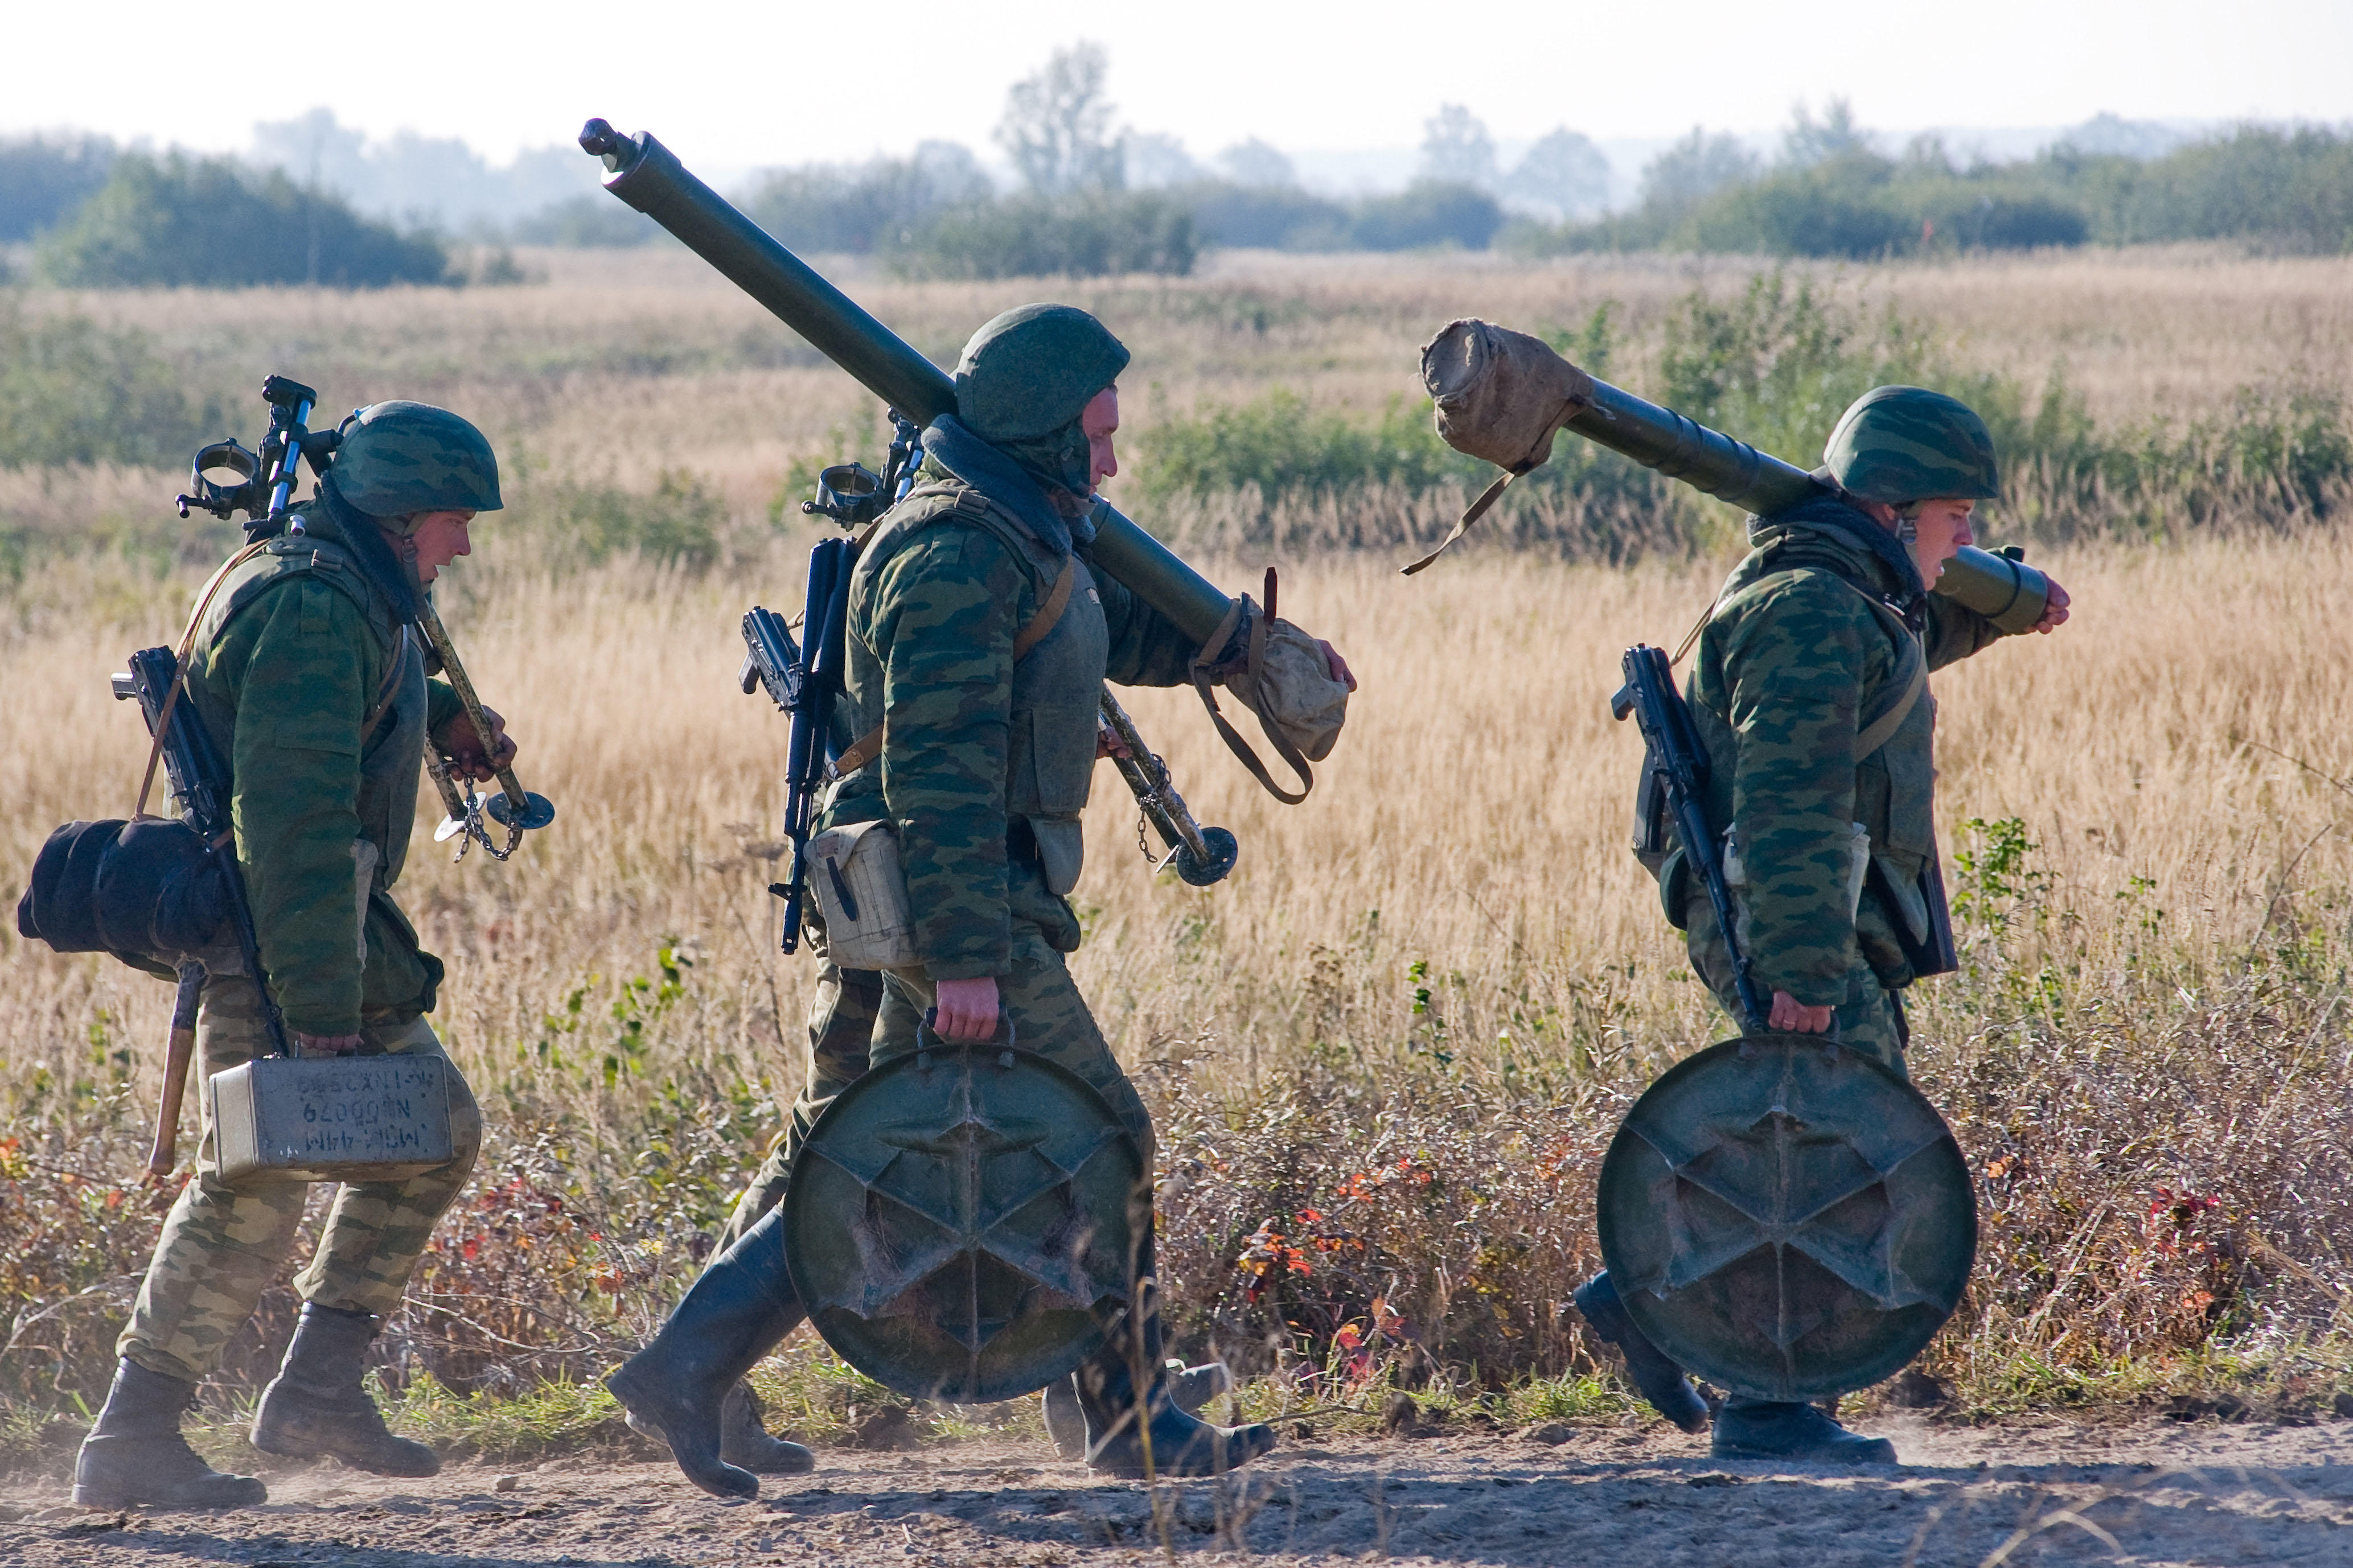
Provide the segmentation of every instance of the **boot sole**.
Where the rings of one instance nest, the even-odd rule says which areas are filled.
[[[1828,1467],[1901,1467],[1893,1444],[1887,1439],[1877,1439],[1862,1445],[1792,1452],[1782,1452],[1733,1446],[1712,1447],[1711,1458],[1803,1464]]]
[[[178,1500],[157,1497],[138,1489],[111,1490],[75,1484],[69,1496],[74,1507],[100,1511],[119,1511],[136,1508],[172,1511],[215,1511],[257,1507],[268,1501],[266,1489],[260,1481],[248,1478],[254,1490],[249,1497],[198,1501]]]

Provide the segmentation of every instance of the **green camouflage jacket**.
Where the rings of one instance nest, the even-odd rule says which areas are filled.
[[[427,679],[420,638],[402,628],[408,591],[389,549],[358,514],[314,497],[301,510],[301,525],[234,570],[213,594],[189,657],[188,695],[230,761],[237,853],[252,904],[261,960],[290,1030],[320,1035],[351,1035],[362,1026],[430,1010],[442,970],[388,893],[406,856],[426,737],[461,710],[447,684]]]
[[[1936,850],[1933,815],[1934,700],[1924,693],[1886,743],[1858,763],[1855,738],[1899,700],[1913,667],[1905,643],[1915,635],[1931,670],[1975,654],[2002,634],[1978,614],[1920,589],[1917,573],[1892,534],[1843,502],[1822,499],[1748,524],[1753,550],[1731,573],[1700,638],[1685,692],[1710,762],[1709,821],[1720,835],[1729,830],[1734,889],[1746,949],[1760,992],[1787,991],[1803,1005],[1836,1005],[1860,959],[1890,988],[1915,978],[1894,929],[1900,920],[1916,942],[1927,937],[1920,870]],[[1676,856],[1662,874],[1670,918],[1682,924],[1687,888]]]
[[[1185,681],[1195,647],[1173,624],[1087,561],[1093,524],[1060,519],[1022,472],[946,416],[924,434],[927,457],[918,489],[885,518],[855,567],[849,598],[845,700],[854,734],[882,727],[880,758],[837,783],[828,796],[825,826],[889,816],[897,833],[915,921],[915,945],[934,981],[1008,973],[1013,921],[1034,921],[1060,952],[1077,948],[1081,928],[1065,898],[1080,868],[1080,818],[1092,776],[1102,682],[1168,686]],[[1066,562],[1075,563],[1073,585],[1052,628],[1016,665],[1014,641],[1051,595]]]

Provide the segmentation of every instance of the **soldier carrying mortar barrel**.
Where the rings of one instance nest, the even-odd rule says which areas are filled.
[[[1510,481],[1543,461],[1564,427],[1751,509],[1749,548],[1685,644],[1694,666],[1680,696],[1659,649],[1630,649],[1618,714],[1639,716],[1648,750],[1635,841],[1697,971],[1743,1034],[1672,1070],[1636,1104],[1605,1163],[1598,1199],[1607,1269],[1575,1292],[1575,1304],[1600,1338],[1620,1347],[1645,1399],[1685,1431],[1708,1430],[1712,1412],[1658,1335],[1697,1356],[1731,1394],[1712,1416],[1716,1457],[1892,1464],[1893,1444],[1849,1432],[1813,1401],[1888,1377],[1921,1348],[1957,1302],[1974,1246],[1974,1203],[1951,1134],[1908,1083],[1904,989],[1956,965],[1935,834],[1932,670],[1975,654],[2006,634],[2052,631],[2069,616],[2065,590],[2019,562],[1972,549],[1976,506],[2000,493],[1995,447],[1980,416],[1952,397],[1921,387],[1879,386],[1854,401],[1831,431],[1821,468],[1807,474],[1588,376],[1535,340],[1479,321],[1456,321],[1425,351],[1424,368],[1448,439],[1507,468],[1447,543]]]
[[[1069,1381],[1082,1415],[1087,1463],[1117,1475],[1211,1475],[1247,1462],[1274,1443],[1266,1426],[1218,1427],[1186,1412],[1169,1384],[1154,1241],[1151,1120],[1066,969],[1083,932],[1069,901],[1083,860],[1082,812],[1105,729],[1181,879],[1207,886],[1234,865],[1232,836],[1194,824],[1103,685],[1195,685],[1216,717],[1215,685],[1247,701],[1302,787],[1288,794],[1246,756],[1270,791],[1296,801],[1337,735],[1354,679],[1337,652],[1272,615],[1273,608],[1226,596],[1109,506],[1097,488],[1113,474],[1124,344],[1083,310],[1039,303],[1005,311],[975,332],[949,379],[694,178],[657,142],[590,121],[580,141],[607,164],[607,189],[661,223],[889,403],[913,461],[858,489],[892,503],[860,538],[817,546],[798,649],[771,612],[747,616],[748,676],[794,713],[786,947],[797,945],[804,890],[814,897],[834,977],[868,969],[885,976],[869,1061],[846,1086],[816,1063],[790,1130],[739,1213],[733,1239],[694,1282],[652,1342],[607,1381],[638,1426],[660,1431],[688,1478],[716,1496],[754,1496],[758,1481],[728,1453],[762,1448],[726,1412],[742,1377],[806,1319],[850,1363],[900,1392],[963,1403],[998,1400]],[[854,720],[828,766],[828,709],[837,697]],[[810,782],[824,782],[821,808],[806,819],[800,803]]]

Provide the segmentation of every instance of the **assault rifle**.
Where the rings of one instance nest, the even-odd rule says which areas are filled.
[[[1745,1016],[1742,1021],[1745,1033],[1765,1033],[1769,1016],[1755,986],[1749,957],[1742,951],[1719,841],[1708,826],[1703,800],[1710,768],[1688,709],[1673,682],[1671,662],[1662,649],[1639,643],[1625,652],[1621,666],[1626,682],[1611,699],[1612,716],[1620,721],[1633,716],[1647,751],[1637,805],[1637,853],[1648,857],[1664,856],[1672,847],[1668,833],[1680,842],[1689,865],[1701,878],[1731,958],[1735,989]]]
[[[201,842],[210,874],[222,892],[226,915],[242,962],[260,998],[264,1027],[272,1050],[282,1058],[294,1056],[280,1009],[266,979],[247,889],[236,856],[228,765],[190,700],[177,689],[178,662],[171,648],[157,647],[131,655],[128,671],[111,678],[115,699],[138,700],[151,737],[160,737],[159,752],[185,824]],[[164,1074],[164,1093],[149,1168],[159,1178],[168,1174],[176,1163],[176,1136],[182,1099],[195,1041],[195,1022],[206,971],[201,963],[189,958],[177,964],[177,984]]]
[[[836,701],[844,689],[848,599],[860,542],[836,536],[821,541],[811,552],[799,646],[781,616],[755,605],[741,622],[747,652],[737,682],[745,695],[762,689],[790,720],[787,746],[786,832],[794,847],[788,879],[768,889],[785,902],[781,951],[797,951],[807,879],[807,846],[814,822],[818,794],[834,775]],[[829,517],[845,528],[865,528],[911,489],[922,455],[917,427],[893,412],[894,436],[884,474],[877,475],[853,461],[822,470],[816,498],[801,503],[804,513]]]

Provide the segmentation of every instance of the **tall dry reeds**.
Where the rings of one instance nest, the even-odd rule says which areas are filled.
[[[1345,649],[1364,680],[1346,733],[1305,805],[1276,805],[1223,753],[1187,691],[1135,692],[1129,704],[1203,818],[1239,834],[1240,868],[1208,892],[1146,881],[1116,781],[1099,780],[1075,972],[1162,1117],[1166,1257],[1183,1330],[1253,1363],[1322,1354],[1345,1328],[1419,1365],[1559,1371],[1584,1353],[1556,1307],[1591,1263],[1589,1183],[1618,1111],[1659,1068],[1721,1031],[1625,845],[1635,739],[1606,713],[1621,647],[1674,637],[1706,602],[1721,563],[1576,567],[1489,548],[1405,583],[1383,561],[1314,553],[1285,563],[1284,611]],[[2353,1237],[2344,1121],[2353,1074],[2342,1004],[2353,854],[2347,842],[2353,542],[2307,534],[2052,558],[2080,609],[2061,635],[2005,644],[1939,677],[1943,805],[1969,967],[1916,997],[1918,1079],[1949,1110],[1979,1173],[1987,1231],[1978,1287],[1936,1364],[1992,1397],[2029,1354],[2063,1383],[2138,1358],[2293,1342],[2337,1331]],[[465,1384],[586,1369],[650,1324],[797,1088],[799,1022],[815,969],[773,949],[782,721],[734,690],[734,618],[748,601],[797,602],[789,548],[751,571],[702,578],[618,562],[556,578],[487,532],[484,555],[457,567],[446,614],[489,700],[514,717],[523,776],[563,813],[512,865],[447,864],[422,833],[400,893],[451,972],[438,1023],[491,1111],[492,1142],[394,1339],[413,1364]],[[164,989],[102,959],[62,959],[0,932],[5,1307],[16,1324],[0,1374],[20,1398],[48,1384],[93,1390],[154,1223],[131,1176],[157,1088]],[[171,630],[179,586],[82,564],[27,579],[31,615],[0,646],[16,742],[0,754],[0,832],[19,868],[56,821],[126,810],[144,737],[103,686],[122,654]],[[237,1364],[266,1357],[267,1321]]]

